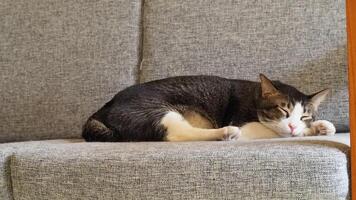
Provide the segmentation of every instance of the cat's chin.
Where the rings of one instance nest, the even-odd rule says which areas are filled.
[[[285,138],[293,137],[293,135],[289,134],[285,134],[277,133],[280,137]]]
[[[285,138],[294,137],[299,137],[302,135],[300,134],[296,134],[288,133],[282,134],[284,133],[276,133],[281,137]]]
[[[292,137],[291,133],[284,132],[286,131],[275,124],[268,123],[261,121],[260,123],[277,134],[280,138],[281,137],[285,138]]]
[[[274,132],[280,137],[285,138],[293,137],[297,137],[301,136],[301,133],[295,134],[294,134],[290,132],[286,131],[287,130],[283,128],[282,129],[280,125],[269,123],[263,122],[259,122],[262,124],[266,127],[273,131]]]

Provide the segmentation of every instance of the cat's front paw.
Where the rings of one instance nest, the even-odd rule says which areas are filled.
[[[323,135],[334,135],[336,133],[336,129],[334,125],[330,122],[326,120],[320,120],[313,122],[311,126],[314,130],[315,128],[316,134]]]
[[[225,141],[229,141],[236,140],[240,137],[241,133],[241,132],[239,128],[235,126],[228,126],[224,127],[224,136],[223,140]]]

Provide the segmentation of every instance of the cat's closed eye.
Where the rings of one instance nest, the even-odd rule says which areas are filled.
[[[285,114],[286,118],[289,118],[290,114],[289,111],[288,111],[284,108],[283,108],[280,106],[278,106],[279,111],[280,110]]]
[[[299,119],[302,121],[312,120],[312,117],[310,116],[303,116]]]

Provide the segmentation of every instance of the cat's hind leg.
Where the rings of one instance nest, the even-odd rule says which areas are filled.
[[[185,119],[183,115],[177,112],[173,111],[168,111],[161,120],[160,123],[162,125],[166,128],[166,132],[165,141],[203,141],[226,140],[234,140],[240,136],[240,131],[238,127],[230,126],[225,127],[216,129],[207,129],[194,127]]]

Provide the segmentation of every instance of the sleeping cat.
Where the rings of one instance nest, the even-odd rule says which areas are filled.
[[[306,95],[289,85],[276,81],[271,81],[265,75],[260,75],[261,82],[228,79],[215,76],[185,76],[168,78],[131,86],[121,91],[110,101],[90,117],[84,126],[82,135],[86,141],[114,142],[129,141],[201,141],[224,140],[235,140],[239,138],[262,138],[264,133],[280,137],[288,137],[318,135],[331,135],[335,133],[335,128],[333,124],[325,120],[314,121],[316,112],[320,103],[324,100],[330,89],[326,89],[311,95]],[[252,136],[248,134],[257,134]]]

